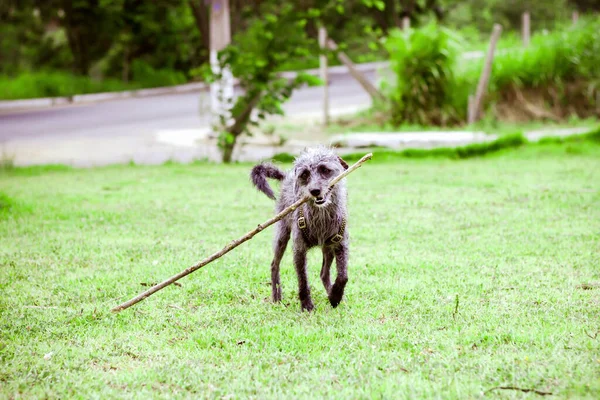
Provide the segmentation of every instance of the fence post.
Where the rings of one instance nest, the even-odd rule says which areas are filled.
[[[473,95],[469,95],[468,97],[467,114],[467,119],[469,122],[470,125],[474,120],[473,111],[474,113],[473,107],[474,109],[474,97]]]
[[[405,31],[409,29],[410,27],[410,18],[408,16],[404,16],[402,20],[402,29]]]
[[[323,123],[326,127],[329,123],[329,110],[328,69],[328,63],[326,54],[322,53],[319,57],[320,73],[320,77],[323,82],[323,86],[324,90],[323,95]],[[324,26],[320,26],[318,31],[319,39],[319,45],[322,52],[326,51],[327,45],[327,32]]]
[[[573,11],[572,16],[572,22],[574,25],[578,23],[579,15],[578,11]]]
[[[495,24],[493,30],[489,46],[484,63],[484,67],[481,75],[471,109],[471,115],[468,123],[473,124],[478,118],[481,108],[481,104],[486,91],[488,83],[491,73],[495,49],[498,40],[502,31],[502,26],[498,24]]]
[[[526,47],[529,45],[531,32],[530,25],[530,15],[529,11],[525,11],[522,16],[522,38],[524,47]]]

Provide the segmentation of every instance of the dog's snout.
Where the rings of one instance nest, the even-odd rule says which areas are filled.
[[[311,190],[310,191],[311,195],[312,195],[316,197],[320,195],[321,194],[321,190],[319,189],[313,189]]]

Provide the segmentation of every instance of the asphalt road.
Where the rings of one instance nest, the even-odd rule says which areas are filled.
[[[134,136],[147,139],[161,130],[179,130],[196,129],[209,126],[209,98],[207,92],[197,92],[107,101],[89,104],[58,106],[51,108],[4,113],[0,114],[0,144],[16,141],[41,139],[45,141],[54,137],[63,139],[100,138],[108,139]],[[369,106],[370,98],[355,80],[348,73],[332,75],[330,82],[330,104],[333,111],[348,110]],[[306,87],[298,90],[284,106],[287,115],[292,116],[312,115],[318,116],[322,109],[323,87]],[[373,82],[376,78],[375,71],[365,73]]]
[[[208,92],[195,92],[102,101],[17,111],[0,110],[0,161],[23,165],[58,163],[79,166],[92,166],[130,162],[156,164],[171,160],[185,162],[197,159],[220,160],[219,152],[213,140],[207,139],[210,121]],[[359,84],[342,68],[335,67],[330,70],[329,98],[331,115],[349,114],[368,107],[371,103],[370,98]],[[286,117],[305,123],[310,121],[317,122],[322,120],[323,87],[305,88],[298,89],[284,106]],[[311,132],[300,132],[281,148],[255,140],[238,147],[234,156],[237,160],[254,161],[270,157],[275,153],[283,151],[293,152],[309,143],[328,140],[327,138],[311,136]],[[377,79],[376,69],[382,63],[356,65],[374,83]],[[482,52],[473,52],[462,55],[466,60],[482,57]]]

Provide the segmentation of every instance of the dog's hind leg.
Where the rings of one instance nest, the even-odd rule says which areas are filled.
[[[271,264],[271,273],[272,295],[273,301],[277,302],[281,301],[282,295],[280,283],[280,263],[286,249],[290,236],[290,226],[284,221],[279,221],[277,224],[275,237],[273,245],[274,253],[274,257]]]
[[[330,269],[335,256],[332,248],[325,246],[322,249],[323,257],[322,268],[320,273],[320,277],[328,295],[331,290]]]
[[[334,308],[338,306],[342,299],[344,293],[344,289],[346,284],[348,280],[347,271],[348,253],[348,249],[346,244],[342,243],[335,251],[337,275],[335,282],[333,285],[329,294],[329,299],[331,304]]]

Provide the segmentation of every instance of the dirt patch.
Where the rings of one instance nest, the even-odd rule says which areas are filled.
[[[502,92],[499,97],[489,110],[499,121],[518,123],[536,121],[562,121],[572,117],[587,118],[600,115],[600,88],[588,82],[573,82],[555,86],[539,88],[519,88],[513,85]]]

